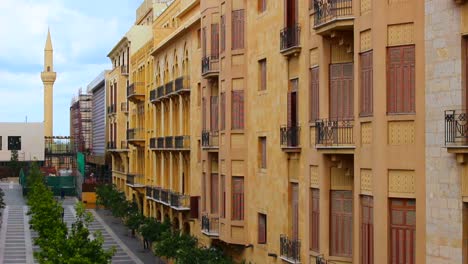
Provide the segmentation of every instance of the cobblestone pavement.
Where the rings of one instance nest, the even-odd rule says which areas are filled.
[[[22,196],[21,191],[21,186],[13,183],[0,183],[0,188],[4,189],[6,206],[2,218],[3,222],[0,231],[0,263],[8,264],[12,263],[23,264],[30,264],[37,263],[33,257],[33,251],[39,250],[38,246],[34,246],[32,240],[37,234],[29,229],[29,218],[27,214],[28,209]],[[148,263],[147,258],[140,259],[140,253],[136,248],[127,246],[102,219],[94,210],[88,210],[94,215],[94,220],[89,226],[90,232],[100,231],[104,239],[104,248],[109,248],[113,246],[116,248],[116,253],[112,259],[112,263],[132,264],[155,263],[154,261]],[[64,209],[64,220],[70,228],[76,216],[74,206],[76,198],[67,198],[62,201]]]

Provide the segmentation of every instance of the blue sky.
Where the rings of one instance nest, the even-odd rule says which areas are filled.
[[[86,90],[87,85],[102,71],[111,67],[110,62],[106,55],[128,30],[135,20],[135,10],[144,0],[10,0],[0,0],[0,96],[1,100],[0,109],[0,122],[24,122],[27,115],[28,122],[43,122],[43,86],[40,77],[40,73],[43,69],[43,53],[48,27],[50,27],[54,52],[54,69],[57,73],[57,79],[54,86],[54,135],[69,135],[69,108],[72,97],[77,94],[80,87]]]

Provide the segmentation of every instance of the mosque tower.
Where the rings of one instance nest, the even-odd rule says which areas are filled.
[[[44,137],[53,137],[53,86],[56,79],[56,73],[53,68],[53,51],[51,39],[49,29],[48,33],[44,51],[44,69],[41,74],[41,78],[43,82],[44,86]]]

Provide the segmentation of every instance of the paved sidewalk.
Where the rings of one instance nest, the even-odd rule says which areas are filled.
[[[162,264],[166,263],[156,256],[149,250],[143,250],[143,246],[141,242],[136,238],[132,238],[129,230],[127,229],[119,218],[116,218],[111,215],[110,211],[103,209],[91,209],[97,215],[105,222],[107,226],[111,228],[112,230],[125,245],[141,260],[145,263],[156,264]]]

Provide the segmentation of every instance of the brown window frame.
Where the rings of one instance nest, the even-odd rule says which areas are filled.
[[[244,49],[245,43],[245,13],[244,9],[240,9],[238,10],[233,10],[232,13],[232,50],[235,50]]]
[[[220,18],[220,51],[223,52],[225,51],[226,47],[226,17],[225,15],[221,15]]]
[[[362,264],[374,264],[374,251],[373,244],[374,240],[373,209],[373,196],[362,195],[360,203],[361,208],[360,212],[361,216],[360,241],[361,245],[361,256],[360,254]]]
[[[267,89],[267,59],[265,58],[258,61],[259,69],[259,91],[263,91]]]
[[[226,218],[226,177],[225,175],[221,175],[221,179],[220,177],[221,183],[221,218]]]
[[[348,258],[352,257],[353,239],[353,191],[331,190],[330,193],[330,256],[344,257]],[[351,203],[351,208],[347,212],[346,208],[346,203]]]
[[[210,131],[215,132],[219,131],[219,100],[218,95],[212,95],[210,98]]]
[[[317,66],[310,69],[310,118],[309,122],[313,124],[319,119],[320,115],[319,116],[320,111],[319,110],[320,101],[319,94],[320,90],[319,81],[319,66]]]
[[[231,219],[240,221],[244,220],[245,201],[244,196],[244,177],[234,176],[232,178],[232,212]]]
[[[258,244],[266,244],[267,242],[267,215],[262,213],[258,213]]]
[[[390,220],[389,226],[390,230],[390,251],[389,253],[390,263],[402,263],[398,261],[400,254],[403,256],[403,263],[409,264],[415,264],[416,246],[416,199],[408,199],[402,198],[400,199],[390,199],[390,203],[389,208],[390,212],[389,216]],[[397,216],[396,211],[401,213],[401,221],[397,223]],[[403,246],[399,246],[399,242],[403,242]],[[399,248],[403,248],[403,252],[400,252]],[[408,214],[413,213],[413,218]],[[410,256],[405,255],[410,251]],[[403,239],[400,239],[400,235],[403,235]],[[409,245],[405,244],[409,241]],[[404,246],[409,246],[409,249]]]
[[[330,77],[329,98],[329,105],[330,119],[337,120],[352,120],[354,117],[354,66],[353,62],[349,62],[345,63],[340,63],[330,64]]]
[[[266,11],[267,7],[267,0],[258,0],[257,3],[257,11],[260,13],[262,13]]]
[[[258,137],[259,147],[258,151],[259,155],[258,161],[259,161],[258,165],[260,169],[267,169],[267,137],[265,136],[260,136],[262,137]]]
[[[218,214],[219,210],[219,175],[216,173],[211,173],[210,182],[210,210],[212,214]]]
[[[416,57],[415,52],[415,45],[405,45],[403,46],[387,47],[387,115],[400,114],[415,114],[416,110],[416,106],[415,102],[416,98],[415,92],[415,61]]]
[[[218,58],[219,52],[219,36],[220,38],[219,31],[219,24],[217,23],[213,23],[215,24],[211,24],[211,53],[210,55],[214,58]]]
[[[231,111],[231,129],[234,130],[243,130],[245,125],[244,108],[244,90],[234,90],[236,91],[232,91],[231,98],[232,102]]]
[[[220,95],[220,130],[223,131],[226,129],[226,94],[225,92],[221,92]]]
[[[360,116],[364,117],[365,116],[373,116],[373,51],[371,50],[360,54]]]
[[[309,229],[310,235],[310,250],[317,252],[320,252],[320,190],[317,188],[311,188],[310,193],[310,214],[309,219],[310,231]]]

